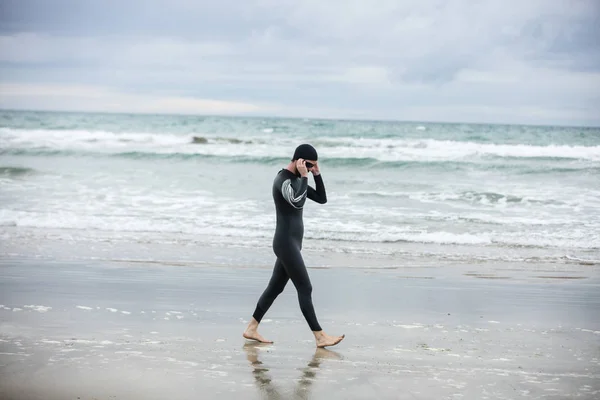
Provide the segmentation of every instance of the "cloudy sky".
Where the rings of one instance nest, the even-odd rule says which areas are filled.
[[[382,119],[433,121],[600,125],[600,1],[596,0],[409,0],[212,0],[100,0],[0,0],[0,108],[23,109],[186,113]]]

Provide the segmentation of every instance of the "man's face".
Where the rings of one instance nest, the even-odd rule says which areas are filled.
[[[310,171],[316,162],[315,160],[305,160],[305,164],[306,166],[308,171]]]

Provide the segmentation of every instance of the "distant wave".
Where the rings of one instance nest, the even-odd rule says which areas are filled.
[[[491,163],[466,161],[446,160],[431,161],[427,160],[383,161],[376,158],[364,157],[348,157],[344,158],[334,157],[322,157],[325,164],[329,166],[340,167],[347,166],[374,169],[395,169],[400,170],[425,169],[435,171],[466,171],[475,169],[480,170],[504,170],[520,174],[568,174],[585,172],[589,174],[600,173],[600,166],[591,166],[587,164],[574,164],[567,167],[554,167],[546,165],[524,165],[516,163]],[[212,159],[221,162],[247,164],[276,165],[289,162],[289,157],[281,156],[225,155],[191,152],[154,152],[140,151],[116,152],[88,151],[84,153],[76,150],[65,150],[41,148],[14,148],[0,150],[0,154],[19,156],[71,156],[76,157],[84,155],[96,157],[112,157],[137,160],[192,160],[203,159],[208,160]]]
[[[370,190],[363,190],[361,191],[351,192],[349,196],[381,198],[408,198],[426,203],[442,203],[457,202],[470,204],[489,205],[528,204],[535,204],[549,206],[569,207],[570,205],[561,201],[550,199],[543,199],[526,196],[519,196],[508,194],[489,192],[468,191],[458,192],[415,192],[414,190],[400,191]]]
[[[0,153],[16,155],[37,155],[99,154],[140,159],[145,158],[167,158],[222,157],[241,162],[269,163],[289,158],[288,154],[299,141],[292,136],[255,135],[241,138],[218,135],[188,135],[145,133],[117,133],[101,131],[60,130],[24,130],[0,128]],[[557,145],[537,146],[522,144],[496,144],[430,139],[368,138],[335,137],[323,139],[316,138],[312,141],[318,149],[322,159],[335,165],[348,165],[397,168],[414,166],[410,163],[431,163],[427,167],[435,167],[437,163],[446,162],[446,168],[461,168],[470,163],[486,168],[485,163],[495,163],[494,168],[503,168],[502,164],[493,160],[511,159],[525,163],[530,162],[584,161],[594,165],[545,166],[545,168],[556,168],[555,173],[599,167],[596,162],[600,161],[600,146],[577,146]],[[522,173],[536,173],[540,168],[526,169]]]
[[[196,154],[222,156],[281,157],[288,154],[299,141],[290,135],[281,136],[272,135],[237,137],[206,135],[188,135],[145,133],[117,133],[101,131],[59,130],[19,130],[7,128],[0,128],[0,145],[5,151],[18,150],[67,150],[80,152],[127,153],[141,152],[151,154]],[[600,146],[560,145],[495,144],[464,141],[429,139],[331,137],[311,140],[324,158],[372,159],[383,162],[422,161],[446,161],[469,162],[475,159],[498,158],[532,159],[543,160],[583,160],[600,161]]]
[[[424,201],[432,200],[433,201],[441,201],[445,202],[450,201],[462,201],[485,204],[512,203],[522,203],[526,202],[530,203],[553,204],[560,204],[562,203],[551,200],[542,200],[507,194],[491,192],[466,191],[458,193],[428,193],[424,195],[419,195],[419,200]]]

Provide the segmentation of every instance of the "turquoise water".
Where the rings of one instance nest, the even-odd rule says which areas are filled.
[[[600,259],[600,128],[582,128],[328,120],[26,112],[0,111],[0,225],[3,230],[35,240],[56,229],[81,238],[121,241],[152,235],[152,240],[185,243],[200,240],[246,246],[269,246],[275,224],[270,185],[278,169],[285,167],[297,144],[308,142],[317,148],[329,199],[328,205],[308,204],[305,208],[306,238],[324,249],[348,252],[397,252],[425,255],[433,249],[450,257],[539,257],[593,260]]]

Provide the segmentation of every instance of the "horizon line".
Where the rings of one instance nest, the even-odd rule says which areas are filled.
[[[302,116],[270,115],[234,113],[230,114],[226,113],[200,113],[151,112],[103,111],[60,110],[28,109],[24,108],[22,109],[0,108],[0,112],[44,113],[55,114],[61,113],[76,114],[130,115],[139,116],[161,116],[184,117],[202,117],[241,118],[309,120],[378,123],[414,123],[460,125],[484,125],[507,126],[523,126],[557,128],[582,128],[595,129],[600,128],[600,122],[596,125],[551,124],[545,123],[519,123],[509,122],[503,123],[497,122],[453,121],[413,120],[406,120],[390,118],[358,118],[346,117],[342,118],[336,117],[318,117]]]

